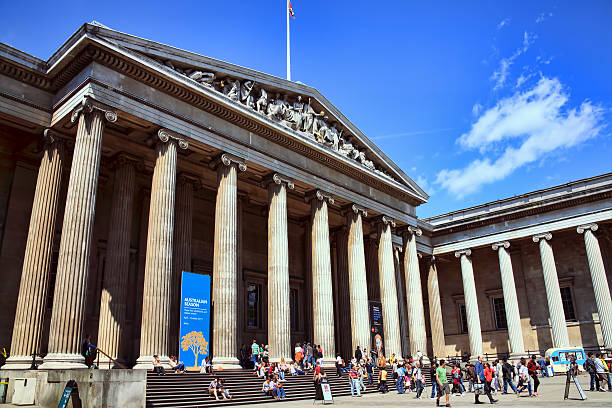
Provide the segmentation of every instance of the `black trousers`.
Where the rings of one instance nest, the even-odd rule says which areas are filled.
[[[491,403],[493,400],[493,398],[491,394],[491,386],[489,382],[484,382],[484,391],[488,398]],[[476,392],[476,390],[474,391],[475,395],[475,403],[478,403],[479,401],[479,396]]]
[[[533,379],[534,385],[534,390],[533,388],[534,393],[537,393],[538,388],[540,384],[540,382],[537,376],[537,374],[532,374],[531,377]]]

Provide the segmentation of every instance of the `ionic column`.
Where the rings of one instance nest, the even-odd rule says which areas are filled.
[[[159,129],[155,154],[155,164],[152,182],[147,240],[144,283],[140,347],[140,356],[134,369],[152,369],[153,354],[157,354],[164,365],[169,366],[168,362],[170,317],[171,287],[173,264],[173,240],[177,155],[177,147],[184,149],[188,147],[187,141],[176,134],[166,129]]]
[[[504,300],[510,347],[512,355],[517,356],[524,355],[525,350],[520,318],[519,308],[511,259],[507,249],[511,244],[507,241],[492,244],[492,249],[498,252],[501,277]]]
[[[49,338],[48,353],[41,368],[50,369],[85,368],[84,358],[80,353],[80,344],[82,340],[86,293],[97,188],[101,155],[102,139],[105,120],[113,122],[117,119],[116,113],[104,110],[94,105],[91,100],[85,98],[80,106],[73,111],[71,118],[72,123],[78,121],[78,126],[66,201],[58,263]]]
[[[401,253],[403,252],[403,248],[399,246],[394,246],[393,251],[395,274],[397,293],[397,299],[399,310],[400,339],[402,352],[401,356],[403,357],[409,355],[409,346],[407,336],[406,337],[408,331],[407,324],[408,319],[406,309],[406,303],[404,300],[404,292],[405,288],[401,263]]]
[[[334,314],[331,259],[328,214],[328,203],[333,204],[334,200],[331,195],[320,190],[306,197],[311,203],[311,236],[312,242],[311,247],[313,314],[313,340],[315,344],[320,344],[324,351],[324,362],[327,366],[335,361]]]
[[[467,249],[455,252],[455,256],[460,259],[463,283],[466,312],[471,358],[473,359],[482,354],[482,338],[479,311],[472,264],[470,257],[471,253],[471,249]]]
[[[44,321],[45,304],[47,293],[48,278],[51,262],[58,203],[61,187],[62,173],[65,157],[63,141],[52,132],[51,128],[44,131],[45,143],[43,154],[38,173],[30,221],[16,311],[10,352],[11,354],[2,369],[28,369],[31,365],[33,353],[40,353],[41,338]]]
[[[171,283],[172,287],[171,304],[170,337],[170,346],[169,353],[178,356],[180,339],[180,319],[182,271],[191,271],[192,251],[193,213],[194,192],[194,188],[199,182],[196,177],[186,173],[182,173],[177,176],[174,213],[175,215],[173,241],[173,273]]]
[[[238,268],[238,214],[237,175],[238,171],[245,171],[247,167],[244,160],[224,152],[215,163],[218,173],[218,187],[216,199],[214,241],[213,276],[213,360],[214,365],[226,368],[239,368],[239,361],[236,356],[238,351],[238,283],[239,279]]]
[[[553,252],[552,248],[548,242],[552,237],[552,233],[543,233],[532,237],[533,241],[539,244],[545,286],[553,337],[553,343],[554,347],[562,347],[570,345],[558,278]]]
[[[289,277],[287,209],[287,188],[293,189],[294,185],[291,180],[278,174],[274,174],[268,182],[269,203],[268,224],[268,342],[270,346],[270,361],[278,362],[282,358],[288,359],[292,356],[291,349],[290,328]]]
[[[120,362],[125,362],[122,353],[122,346],[125,339],[123,333],[125,329],[127,284],[129,272],[131,225],[133,214],[133,202],[137,159],[120,152],[114,163],[115,170],[113,191],[105,270],[105,274],[101,296],[98,336],[97,346],[114,359]],[[107,362],[108,358],[102,355],[99,360]],[[107,368],[109,364],[101,364],[100,368]]]
[[[598,228],[598,224],[588,224],[577,227],[577,232],[584,235],[587,257],[593,285],[602,335],[604,342],[605,348],[612,349],[612,300],[601,253],[598,240],[594,233]]]
[[[418,228],[408,226],[403,235],[404,247],[404,263],[406,282],[407,301],[409,325],[410,349],[411,355],[415,356],[418,350],[425,355],[427,354],[427,341],[424,314],[423,300],[418,256],[416,246],[416,237],[422,235],[422,231]]]
[[[431,330],[432,336],[432,347],[434,356],[443,356],[445,351],[445,342],[444,331],[439,288],[437,269],[434,256],[432,256],[430,260],[427,283]]]
[[[399,313],[392,241],[391,228],[396,225],[394,220],[385,216],[381,216],[377,223],[378,235],[378,241],[379,283],[383,317],[384,343],[385,353],[388,358],[393,354],[402,361],[402,355]]]
[[[363,238],[362,216],[367,218],[367,210],[353,203],[345,210],[348,224],[348,262],[350,305],[350,312],[352,343],[352,352],[357,346],[361,346],[362,350],[370,350],[369,314],[365,256]]]

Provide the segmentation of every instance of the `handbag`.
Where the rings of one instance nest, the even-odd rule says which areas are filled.
[[[484,384],[482,383],[475,383],[474,386],[474,391],[476,395],[483,395],[485,394],[484,389]]]

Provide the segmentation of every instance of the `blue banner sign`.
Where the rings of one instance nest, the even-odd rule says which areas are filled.
[[[211,277],[208,275],[203,275],[182,271],[181,299],[180,329],[179,340],[179,360],[183,361],[187,368],[198,368],[205,357],[209,354],[210,310],[210,299]]]

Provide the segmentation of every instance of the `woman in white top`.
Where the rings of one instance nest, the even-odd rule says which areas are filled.
[[[519,380],[519,385],[517,393],[517,397],[520,396],[520,392],[521,392],[526,388],[528,389],[530,398],[533,395],[531,385],[530,378],[526,364],[525,358],[521,358],[520,362],[520,366],[518,370]]]

